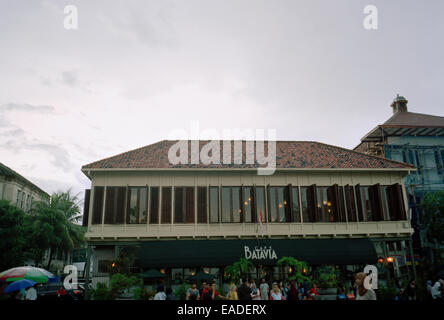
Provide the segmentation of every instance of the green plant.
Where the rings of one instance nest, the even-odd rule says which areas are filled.
[[[388,287],[380,286],[376,291],[377,296],[378,300],[394,300],[398,293],[397,289],[393,286]]]
[[[323,289],[332,288],[336,288],[338,284],[338,278],[336,273],[333,267],[328,266],[324,266],[319,268],[318,273],[318,281],[319,287]]]
[[[291,281],[296,281],[297,283],[301,283],[305,281],[308,282],[311,280],[306,276],[306,274],[308,267],[307,263],[303,261],[300,261],[292,257],[284,256],[278,260],[277,265],[280,266],[288,267],[290,272],[289,273],[289,278],[287,278]]]
[[[175,297],[179,300],[186,300],[186,296],[189,285],[185,283],[184,283],[180,285],[174,290],[174,293]]]
[[[112,276],[110,282],[110,287],[112,292],[114,296],[117,296],[121,294],[126,290],[132,287],[139,286],[139,287],[143,285],[143,281],[137,277],[135,276],[130,276],[123,274],[117,273],[113,275]]]
[[[100,283],[100,281],[97,285],[96,289],[92,289],[91,292],[91,296],[93,300],[113,300],[114,298],[111,289],[104,283]]]
[[[233,282],[238,283],[241,278],[249,273],[249,269],[253,267],[253,265],[251,262],[244,258],[240,258],[240,260],[235,262],[231,265],[227,266],[225,269],[225,278],[227,279],[231,279]]]

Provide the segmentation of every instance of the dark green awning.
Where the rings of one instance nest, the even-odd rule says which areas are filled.
[[[338,265],[351,264],[374,264],[377,260],[376,250],[372,242],[368,239],[361,238],[359,239],[292,239],[236,240],[184,240],[152,241],[144,242],[139,245],[139,261],[142,267],[147,268],[220,266],[229,265],[243,257],[248,259],[256,264],[269,265],[275,265],[279,258],[287,255],[314,265],[319,264],[334,264]]]

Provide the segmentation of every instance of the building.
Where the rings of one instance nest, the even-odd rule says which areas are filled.
[[[50,195],[44,191],[27,179],[10,168],[1,163],[0,164],[0,200],[5,200],[9,201],[28,213],[31,208],[33,201],[49,201]]]
[[[12,169],[0,163],[0,200],[6,200],[23,210],[25,213],[29,213],[34,202],[39,201],[50,202],[50,195],[33,183]],[[65,265],[69,264],[71,257],[71,253],[67,253],[57,250],[53,255],[53,259],[51,265],[53,270],[63,270]],[[46,266],[50,256],[50,250],[47,250],[44,255],[41,266]],[[26,261],[26,265],[35,265],[34,261]]]
[[[186,157],[187,163],[170,164],[168,153],[179,142],[175,141],[163,141],[83,166],[82,171],[91,181],[91,189],[86,190],[84,218],[84,225],[88,227],[86,238],[92,252],[93,283],[106,280],[114,261],[122,250],[132,250],[136,257],[134,270],[139,272],[156,267],[172,281],[190,276],[200,269],[223,280],[224,267],[243,257],[255,263],[251,278],[265,277],[272,280],[283,276],[287,271],[275,265],[282,256],[292,256],[313,265],[331,264],[349,268],[377,263],[379,257],[386,258],[391,250],[408,250],[413,231],[409,222],[404,178],[415,168],[411,165],[317,142],[276,141],[276,171],[271,175],[259,175],[257,169],[261,166],[257,161],[249,164],[246,159],[260,149],[258,141],[230,141],[214,145],[209,150],[207,141],[185,142],[187,151],[195,143],[201,156],[204,151],[217,159],[227,146],[229,156],[219,163],[192,163],[193,152]]]
[[[408,175],[405,181],[405,188],[408,194],[409,207],[412,211],[412,225],[415,231],[413,238],[413,244],[415,248],[428,247],[427,243],[419,228],[420,216],[420,211],[417,206],[422,200],[427,192],[432,192],[444,189],[444,117],[409,112],[407,106],[408,101],[403,97],[398,95],[391,104],[394,115],[381,125],[377,126],[363,137],[359,145],[354,150],[372,155],[376,155],[411,164],[417,168]]]

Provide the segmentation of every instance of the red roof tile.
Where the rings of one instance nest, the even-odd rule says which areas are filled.
[[[276,141],[276,169],[286,169],[299,168],[334,169],[338,168],[345,169],[364,169],[368,168],[373,169],[414,169],[414,167],[408,164],[374,156],[368,155],[347,149],[317,142],[303,141]],[[145,169],[196,168],[208,169],[213,168],[255,168],[264,167],[267,165],[251,164],[246,164],[246,141],[242,141],[242,164],[224,164],[222,163],[223,145],[222,140],[220,143],[220,160],[221,164],[213,164],[205,165],[201,163],[197,164],[191,164],[190,157],[192,152],[188,151],[189,164],[180,164],[174,165],[169,162],[168,157],[169,148],[177,142],[164,140],[157,143],[146,146],[82,166],[82,170],[95,169],[106,169],[110,168],[121,169],[141,168]],[[200,149],[209,141],[200,141]],[[233,160],[233,144],[231,141],[231,156]],[[265,154],[267,154],[267,142],[265,142]],[[190,151],[190,142],[188,146]]]

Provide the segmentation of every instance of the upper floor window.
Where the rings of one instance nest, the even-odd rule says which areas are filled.
[[[93,205],[92,220],[92,224],[101,224],[102,222],[103,203],[104,199],[104,187],[100,186],[95,186],[93,192],[94,192],[93,196],[94,198]]]
[[[128,197],[127,204],[128,202],[126,221],[127,224],[147,224],[147,205],[148,207],[147,199],[148,201],[147,192],[148,192],[147,187],[128,187]]]
[[[16,204],[17,208],[20,204],[21,194],[21,190],[18,190],[17,195]]]
[[[174,209],[175,207],[174,214],[174,223],[194,223],[194,217],[195,213],[194,206],[194,187],[176,187],[174,190],[174,204],[175,202]]]
[[[150,203],[150,218],[149,223],[152,224],[158,224],[159,222],[159,200],[160,194],[159,187],[150,187],[150,197],[149,195]]]
[[[161,192],[161,223],[163,224],[167,224],[172,222],[171,218],[172,200],[172,187],[162,187]]]
[[[222,218],[222,222],[233,222],[237,223],[242,222],[242,215],[243,213],[241,203],[241,187],[222,187],[221,194]]]
[[[269,207],[270,211],[269,218],[269,222],[291,222],[291,206],[290,201],[289,186],[285,187],[269,187]]]
[[[124,224],[125,207],[125,203],[126,187],[106,187],[105,211],[104,222],[106,224]]]
[[[209,188],[210,204],[210,209],[209,207],[210,213],[210,223],[215,223],[219,222],[219,188],[217,187],[211,187]]]

